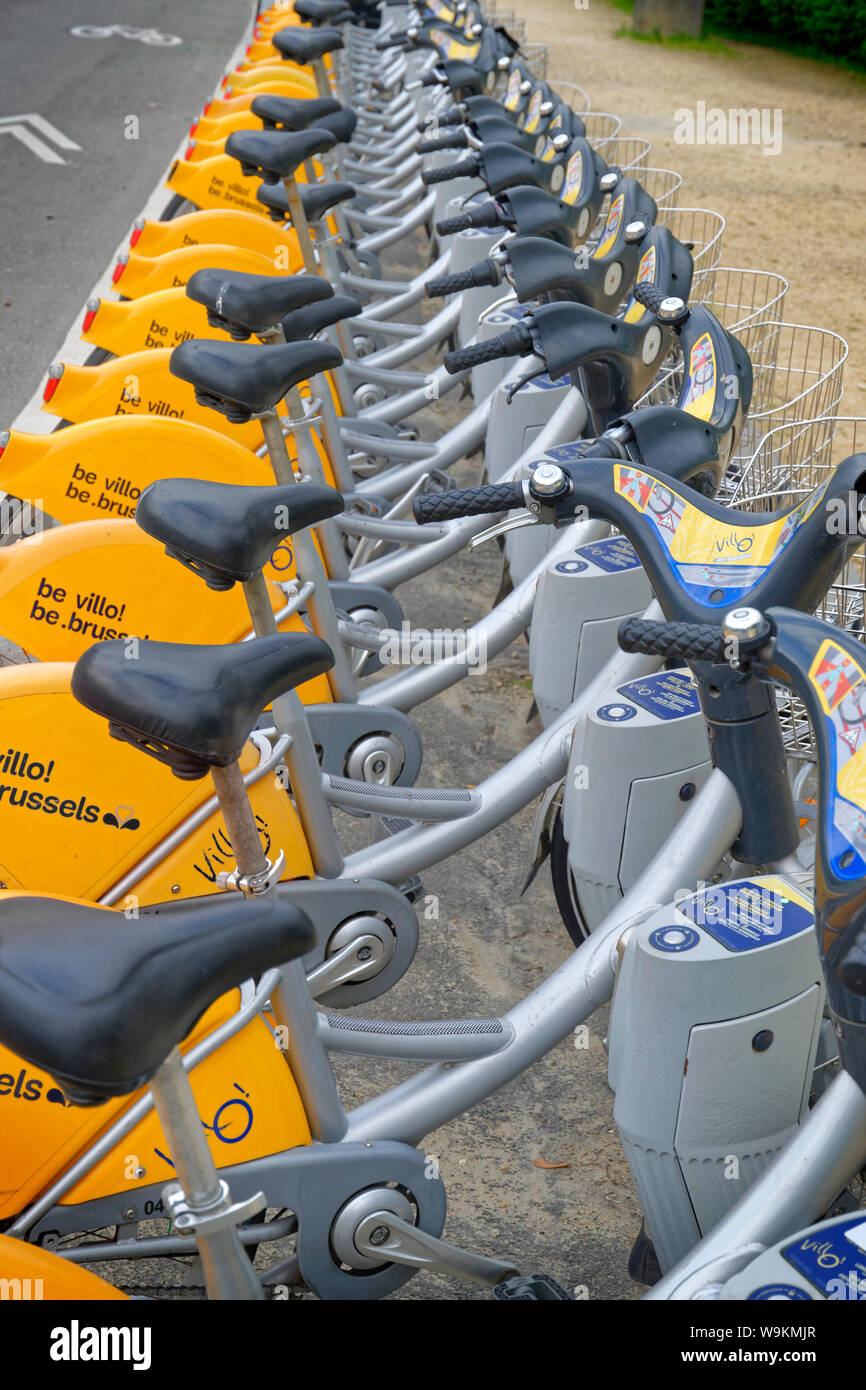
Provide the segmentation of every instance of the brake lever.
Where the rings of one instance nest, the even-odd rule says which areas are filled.
[[[489,540],[510,531],[538,524],[539,518],[527,510],[522,510],[514,516],[510,516],[479,533],[470,540],[469,546],[470,550],[474,549]]]

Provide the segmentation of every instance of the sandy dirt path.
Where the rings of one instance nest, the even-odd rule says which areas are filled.
[[[866,207],[866,79],[835,67],[795,57],[767,48],[730,42],[725,52],[670,48],[613,36],[630,18],[612,5],[590,0],[589,9],[575,9],[570,0],[515,0],[514,9],[526,20],[529,40],[549,44],[548,76],[577,82],[589,93],[593,107],[622,117],[622,135],[642,135],[653,144],[651,164],[676,170],[684,177],[680,206],[711,208],[727,218],[722,264],[778,271],[790,281],[784,317],[790,322],[817,325],[838,331],[851,345],[845,373],[844,414],[866,415],[866,243],[862,224]],[[779,154],[766,156],[760,147],[675,143],[676,110],[695,107],[700,100],[708,108],[765,108],[782,111],[782,140]]]

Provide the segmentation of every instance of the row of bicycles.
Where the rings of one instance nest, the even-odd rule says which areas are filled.
[[[607,1048],[613,1115],[644,1215],[628,1270],[654,1300],[822,1300],[865,1296],[866,1232],[858,1191],[866,1156],[866,671],[861,506],[866,481],[861,422],[840,414],[846,342],[832,331],[785,321],[782,275],[722,265],[723,217],[683,203],[682,180],[571,81],[546,80],[547,49],[525,43],[517,21],[473,0],[296,0],[258,12],[248,46],[192,129],[161,220],[138,219],[112,275],[117,295],[86,304],[87,363],[52,363],[43,393],[53,432],[0,434],[8,542],[0,551],[0,628],[12,653],[0,673],[5,750],[0,756],[0,1272],[74,1301],[126,1297],[92,1271],[172,1257],[215,1299],[382,1299],[424,1270],[447,1276],[456,1299],[470,1281],[500,1300],[570,1300],[552,1277],[446,1239],[446,1187],[422,1140],[510,1083],[610,1002]],[[424,926],[422,875],[537,802],[531,861],[548,862],[570,952],[562,965],[501,1017],[393,1020],[359,1014],[410,972]],[[525,637],[539,732],[485,779],[457,787],[424,786],[421,740],[410,714]],[[403,614],[399,587],[494,540],[502,554],[501,590],[477,624],[421,631]],[[347,1053],[369,1072],[368,1100],[347,1110],[331,1062]],[[410,1078],[376,1092],[376,1065],[414,1062]],[[455,488],[448,470],[469,460],[474,485]]]

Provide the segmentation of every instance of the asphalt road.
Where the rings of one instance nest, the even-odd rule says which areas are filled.
[[[0,342],[0,430],[10,424],[42,382],[46,370],[92,287],[169,165],[177,145],[217,83],[253,12],[252,0],[120,0],[4,0],[0,8],[0,131],[6,118],[36,114],[80,149],[58,148],[55,137],[37,124],[24,123],[28,134],[65,162],[48,162],[13,133],[0,135]],[[118,25],[182,38],[182,43],[160,46],[121,36],[79,37],[71,32],[75,27]],[[137,117],[138,139],[126,138],[134,126],[128,117]]]

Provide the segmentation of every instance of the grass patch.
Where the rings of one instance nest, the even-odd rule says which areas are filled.
[[[683,49],[732,54],[734,51],[729,44],[715,34],[698,37],[681,34],[663,37],[657,28],[649,34],[640,33],[625,25],[615,31],[614,38],[630,38],[641,42],[659,45],[673,49]]]
[[[796,42],[781,43],[778,35],[738,28],[735,33],[705,26],[701,36],[696,38],[682,33],[664,38],[657,29],[650,34],[637,33],[627,24],[615,30],[614,38],[627,38],[668,48],[723,53],[733,56],[736,52],[730,41],[769,48],[808,60],[836,67],[861,78],[866,77],[866,63],[838,55],[827,53],[816,47]],[[634,14],[634,0],[605,0],[610,6],[626,14]]]

